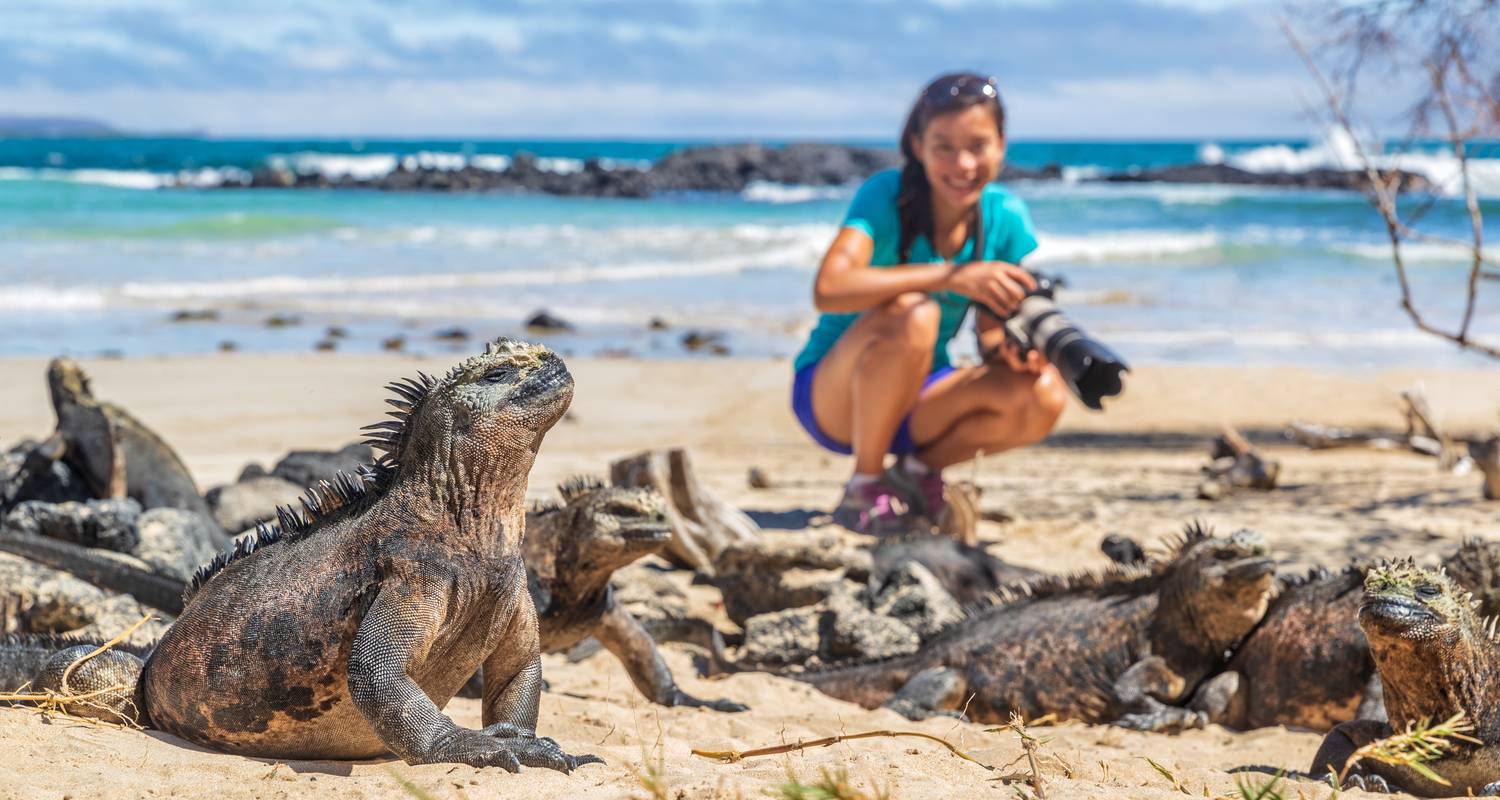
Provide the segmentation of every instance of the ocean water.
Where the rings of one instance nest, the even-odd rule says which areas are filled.
[[[397,334],[420,353],[474,347],[436,339],[441,330],[460,326],[477,338],[521,333],[524,318],[543,308],[577,325],[576,332],[547,339],[564,352],[682,356],[681,337],[690,329],[719,332],[735,354],[789,356],[814,316],[809,293],[813,274],[853,190],[756,184],[737,195],[684,194],[641,201],[509,195],[406,194],[354,191],[208,189],[227,173],[273,163],[304,171],[370,176],[407,164],[501,168],[517,151],[537,154],[549,170],[577,169],[585,157],[644,165],[687,142],[523,142],[108,139],[104,140],[0,140],[0,354],[169,354],[213,351],[228,343],[245,351],[306,351],[339,326],[338,350],[370,353]],[[1105,185],[1082,180],[1103,172],[1197,162],[1223,162],[1262,171],[1348,164],[1349,142],[1329,141],[1193,142],[1016,142],[1008,157],[1021,166],[1061,163],[1069,180],[1011,185],[1030,204],[1042,244],[1027,265],[1066,276],[1063,304],[1071,316],[1134,363],[1287,363],[1351,369],[1408,365],[1484,365],[1488,362],[1415,330],[1398,306],[1398,290],[1381,222],[1358,193],[1164,184]],[[1419,241],[1407,247],[1410,280],[1419,306],[1441,325],[1459,319],[1468,271],[1461,248]],[[1491,241],[1500,241],[1500,152],[1482,152],[1472,167]],[[1461,200],[1451,196],[1428,210],[1422,223],[1429,232],[1460,239],[1469,234]],[[1456,187],[1456,163],[1432,151],[1386,161]],[[1473,330],[1500,339],[1500,283],[1488,283]],[[213,312],[211,321],[172,322],[178,311]],[[267,326],[272,316],[295,317],[300,324]],[[668,322],[667,330],[650,330],[653,317]]]

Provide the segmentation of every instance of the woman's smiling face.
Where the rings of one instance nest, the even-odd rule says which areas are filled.
[[[1005,143],[998,129],[994,113],[983,103],[933,117],[912,143],[914,153],[924,167],[934,200],[950,208],[966,208],[978,203],[985,186],[998,176],[1004,157]]]

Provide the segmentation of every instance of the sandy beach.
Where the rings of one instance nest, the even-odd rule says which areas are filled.
[[[1500,429],[1500,371],[1399,371],[1354,374],[1285,367],[1148,367],[1130,375],[1126,394],[1101,415],[1074,406],[1045,445],[988,459],[974,472],[984,508],[1010,520],[984,523],[981,534],[996,555],[1031,568],[1060,572],[1104,566],[1097,542],[1111,532],[1153,543],[1200,517],[1221,528],[1254,527],[1265,534],[1287,569],[1369,555],[1435,557],[1468,536],[1495,536],[1498,505],[1480,500],[1478,476],[1441,474],[1432,459],[1404,453],[1362,451],[1309,452],[1280,441],[1289,421],[1399,429],[1398,392],[1420,383],[1445,426],[1460,433]],[[518,776],[454,765],[408,766],[400,762],[280,762],[211,753],[166,735],[44,718],[32,710],[0,709],[0,798],[180,796],[261,797],[598,797],[652,796],[637,775],[659,762],[661,797],[759,797],[786,781],[788,770],[809,781],[823,770],[846,769],[854,784],[902,798],[1014,795],[1004,782],[1022,771],[1018,737],[948,720],[910,723],[889,711],[866,711],[791,681],[753,673],[712,681],[695,678],[688,649],[668,645],[667,660],[689,693],[743,701],[753,710],[737,715],[650,706],[631,686],[619,664],[605,654],[574,663],[549,655],[539,730],[573,752],[596,752],[608,761],[567,776],[535,769]],[[848,464],[809,442],[786,409],[790,366],[782,360],[725,359],[673,361],[569,360],[578,384],[572,414],[549,434],[530,480],[537,498],[570,474],[603,474],[612,460],[650,447],[688,447],[705,479],[733,503],[810,536],[821,531],[806,524],[835,501]],[[384,382],[418,371],[444,371],[458,356],[245,355],[85,361],[98,396],[124,406],[163,435],[181,454],[204,489],[233,480],[247,462],[273,463],[290,449],[337,448],[383,412]],[[1049,798],[1217,796],[1236,792],[1235,768],[1304,769],[1320,735],[1277,728],[1240,733],[1217,727],[1168,737],[1072,723],[1043,729],[1040,768]],[[1193,494],[1210,439],[1222,424],[1233,424],[1282,463],[1281,489],[1205,502]],[[0,358],[0,443],[47,435],[53,424],[43,379],[44,358]],[[690,748],[739,749],[880,729],[921,731],[946,738],[992,770],[960,760],[924,739],[879,738],[723,765],[689,754]],[[457,723],[478,726],[478,701],[459,699],[447,707]],[[752,465],[765,470],[775,488],[752,490],[744,477]],[[1286,793],[1327,798],[1328,786],[1303,781]],[[1147,762],[1148,757],[1172,774],[1178,786]]]

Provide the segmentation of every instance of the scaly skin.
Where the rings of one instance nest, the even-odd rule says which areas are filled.
[[[1224,672],[1207,681],[1192,704],[1208,713],[1210,721],[1241,729],[1280,725],[1324,731],[1358,716],[1379,716],[1379,687],[1367,644],[1357,620],[1364,578],[1364,570],[1351,566],[1334,574],[1320,569],[1304,577],[1280,579],[1280,587],[1263,620],[1235,651]]]
[[[151,724],[196,743],[226,752],[274,758],[369,758],[392,752],[411,763],[454,762],[516,770],[521,764],[567,770],[586,760],[564,755],[551,740],[534,738],[541,681],[537,627],[520,552],[527,476],[545,433],[561,418],[572,397],[572,378],[558,357],[540,346],[502,340],[441,378],[394,384],[396,421],[374,425],[372,443],[388,455],[367,477],[367,490],[343,479],[308,498],[309,523],[284,512],[281,536],[233,559],[205,578],[147,661],[140,684]],[[481,664],[484,668],[483,732],[460,728],[439,711]]]
[[[725,712],[745,711],[746,706],[726,700],[702,700],[679,690],[652,637],[628,611],[616,602],[609,585],[614,571],[662,548],[670,536],[663,498],[653,490],[606,486],[578,478],[559,487],[564,505],[538,508],[527,516],[527,536],[523,547],[532,597],[537,609],[542,652],[565,652],[586,638],[594,637],[623,664],[637,689],[654,703],[666,706],[706,707]]]
[[[572,397],[573,380],[559,358],[540,346],[501,340],[438,380],[427,377],[393,385],[396,421],[375,424],[371,442],[387,455],[359,479],[343,475],[308,492],[303,513],[282,508],[280,528],[268,528],[203,569],[194,580],[184,610],[147,659],[135,692],[143,722],[201,745],[236,754],[285,759],[356,759],[394,753],[410,763],[454,762],[516,770],[522,765],[568,770],[598,758],[563,754],[554,741],[534,736],[541,682],[538,633],[520,550],[527,476],[544,435],[562,416]],[[484,668],[483,730],[461,729],[439,711],[481,664]]]
[[[1236,651],[1225,672],[1209,681],[1193,705],[1209,711],[1211,721],[1242,729],[1279,725],[1325,731],[1340,723],[1356,719],[1385,720],[1380,683],[1358,615],[1363,599],[1365,568],[1352,565],[1338,572],[1317,570],[1308,576],[1281,580],[1281,588],[1263,620]],[[1488,615],[1497,606],[1496,595],[1500,593],[1500,545],[1470,539],[1444,561],[1448,574],[1457,584],[1483,600],[1481,610]]]
[[[1114,722],[1141,729],[1167,731],[1202,725],[1203,715],[1178,706],[1264,614],[1271,593],[1273,565],[1261,536],[1246,531],[1219,538],[1193,527],[1169,561],[1152,573],[1136,572],[1032,586],[1023,596],[1002,600],[933,638],[918,653],[874,663],[792,675],[827,693],[871,708],[883,704],[915,719],[959,709],[979,721],[1002,722],[1014,711],[1031,720],[1047,714],[1089,722]]]
[[[1456,741],[1449,755],[1425,765],[1451,783],[1447,787],[1424,777],[1409,767],[1364,760],[1356,764],[1347,784],[1369,789],[1395,788],[1426,797],[1500,794],[1500,651],[1485,621],[1475,613],[1475,600],[1442,571],[1419,568],[1409,559],[1372,566],[1366,576],[1359,617],[1384,688],[1384,699],[1390,723],[1362,719],[1341,724],[1326,736],[1309,771],[1317,776],[1340,772],[1357,748],[1418,723],[1441,721],[1462,710],[1475,728],[1469,733],[1479,744]]]

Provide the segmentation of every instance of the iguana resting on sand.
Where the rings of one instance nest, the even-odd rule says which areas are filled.
[[[1236,650],[1225,671],[1207,682],[1191,706],[1208,711],[1211,721],[1242,729],[1281,725],[1324,731],[1351,719],[1385,719],[1380,682],[1358,616],[1364,593],[1365,567],[1352,565],[1336,572],[1318,568],[1303,576],[1280,579],[1280,589],[1262,621]],[[1493,605],[1500,573],[1500,545],[1469,539],[1443,562],[1452,580]]]
[[[598,758],[564,754],[552,740],[534,736],[541,680],[537,627],[520,552],[527,476],[545,433],[560,419],[572,398],[572,379],[559,357],[539,346],[501,339],[439,380],[427,376],[391,385],[395,419],[367,427],[384,458],[359,478],[341,476],[309,491],[302,512],[282,508],[279,527],[265,528],[199,572],[182,613],[148,657],[136,689],[143,722],[206,747],[238,754],[284,759],[362,759],[393,752],[410,763],[454,762],[516,770],[522,765],[568,770]],[[461,729],[439,711],[481,664],[484,668],[483,730]]]
[[[1475,613],[1473,598],[1439,570],[1420,569],[1409,559],[1372,566],[1366,575],[1359,617],[1384,687],[1384,699],[1390,723],[1362,719],[1341,724],[1326,736],[1309,771],[1317,776],[1340,772],[1356,749],[1416,723],[1441,721],[1462,710],[1475,728],[1468,734],[1481,744],[1453,741],[1451,754],[1425,765],[1451,783],[1444,787],[1406,766],[1363,760],[1356,765],[1348,783],[1365,789],[1388,790],[1392,787],[1426,797],[1500,794],[1500,646],[1494,639],[1493,620],[1485,621]]]
[[[1223,538],[1193,525],[1168,559],[1151,571],[1133,570],[1041,582],[1005,596],[929,640],[914,654],[871,663],[789,675],[828,694],[872,708],[883,704],[915,720],[956,708],[977,721],[1005,721],[1013,710],[1029,720],[1048,714],[1090,722],[1129,721],[1134,728],[1173,730],[1203,725],[1204,715],[1175,705],[1187,699],[1201,680],[1221,665],[1224,655],[1251,629],[1265,611],[1273,583],[1273,564],[1262,536],[1245,530]]]
[[[564,504],[538,507],[527,516],[527,535],[523,546],[531,595],[537,609],[542,652],[564,652],[588,637],[594,637],[621,661],[637,689],[654,703],[667,706],[705,707],[735,713],[748,707],[728,700],[701,700],[682,691],[657,651],[653,638],[629,612],[616,602],[609,584],[614,571],[662,548],[672,533],[665,515],[665,500],[653,490],[608,486],[586,479],[574,479],[558,487]]]

